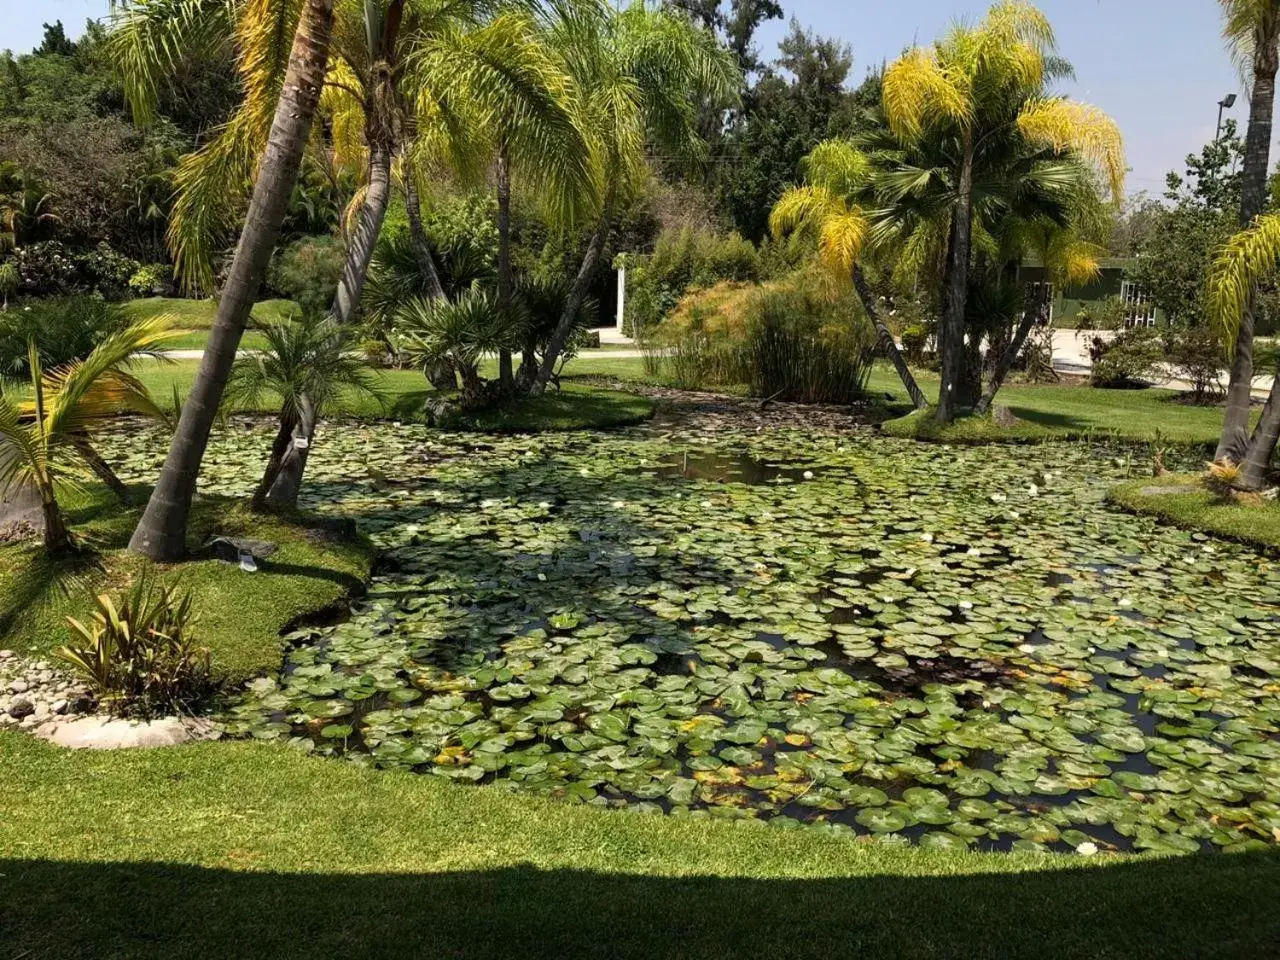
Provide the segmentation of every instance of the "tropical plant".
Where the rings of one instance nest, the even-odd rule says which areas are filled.
[[[159,480],[130,543],[130,549],[154,560],[175,561],[184,557],[190,507],[207,443],[252,305],[263,280],[297,176],[324,81],[335,0],[304,0],[299,4],[262,0],[245,5],[245,15],[236,25],[239,66],[246,93],[241,108],[198,161],[186,160],[177,175],[180,189],[188,186],[210,163],[229,168],[246,181],[252,178],[253,158],[243,165],[242,142],[266,144],[256,168],[252,198],[195,384],[185,403]],[[232,4],[182,0],[134,0],[123,7],[128,20],[114,35],[128,96],[138,120],[153,116],[162,75],[186,55],[228,34],[219,18],[235,10]],[[215,203],[207,212],[198,204],[188,207],[187,217],[215,216],[223,208]],[[193,252],[180,246],[175,263],[190,265]],[[286,66],[278,54],[288,36],[294,38]],[[188,230],[176,207],[171,230]]]
[[[9,298],[17,291],[19,284],[19,273],[16,265],[13,261],[9,260],[0,264],[0,312],[8,312]]]
[[[523,348],[525,333],[522,317],[515,318],[499,308],[495,293],[475,287],[453,300],[417,298],[404,305],[396,321],[397,350],[414,363],[428,369],[447,361],[452,363],[460,375],[462,386],[460,399],[463,409],[474,410],[486,406],[493,399],[491,386],[479,375],[478,364],[484,355],[496,355],[502,350],[517,350]]]
[[[734,58],[718,43],[713,33],[694,27],[682,13],[667,6],[651,8],[641,1],[619,11],[606,5],[567,8],[552,26],[553,41],[565,60],[582,99],[580,111],[591,144],[594,163],[603,183],[596,199],[595,225],[560,319],[537,371],[523,371],[520,378],[531,392],[542,392],[551,380],[562,350],[571,336],[582,301],[586,298],[621,200],[641,185],[646,171],[645,146],[651,143],[668,156],[697,161],[706,149],[698,129],[699,105],[727,105],[735,99],[742,79]]]
[[[877,332],[880,348],[893,365],[915,407],[921,409],[929,406],[880,311],[874,294],[859,262],[869,234],[869,219],[860,202],[871,193],[874,176],[871,160],[850,142],[832,140],[821,143],[801,162],[807,185],[792,188],[779,199],[770,216],[770,228],[775,238],[797,232],[809,234],[816,242],[820,261],[836,276],[851,283]]]
[[[120,312],[98,296],[85,295],[37,300],[21,310],[16,310],[0,316],[0,377],[29,378],[29,345],[35,343],[43,368],[51,369],[86,356],[102,341],[125,325]]]
[[[1266,208],[1277,69],[1280,65],[1280,0],[1220,0],[1224,25],[1224,36],[1250,86],[1250,111],[1242,169],[1239,226],[1246,231]],[[1247,456],[1252,459],[1263,454],[1248,437],[1252,400],[1254,315],[1251,290],[1237,310],[1225,311],[1223,302],[1217,303],[1219,319],[1230,319],[1226,329],[1231,365],[1224,424],[1215,459],[1240,461]],[[1245,484],[1260,481],[1258,467],[1243,470]],[[1274,439],[1264,454],[1269,462]]]
[[[993,6],[980,24],[956,28],[930,48],[914,48],[885,70],[882,101],[889,128],[907,153],[893,178],[899,201],[913,200],[925,229],[913,241],[920,246],[944,246],[939,350],[942,364],[942,381],[937,414],[938,422],[949,423],[964,405],[977,402],[979,390],[973,380],[972,343],[966,344],[965,315],[976,238],[979,249],[999,234],[999,216],[1019,194],[1009,187],[1034,178],[1051,193],[1074,189],[1080,178],[1071,173],[1054,181],[1053,157],[1091,165],[1100,173],[1114,199],[1122,196],[1125,167],[1122,140],[1114,121],[1094,107],[1047,93],[1048,81],[1070,69],[1056,57],[1053,30],[1043,13],[1021,0],[1005,0]],[[927,162],[913,163],[912,153]],[[931,199],[933,209],[921,209]]]
[[[150,576],[144,573],[118,601],[105,594],[96,597],[96,609],[88,626],[75,618],[67,617],[73,640],[56,651],[57,657],[88,683],[99,701],[114,715],[144,717],[189,712],[198,707],[214,690],[209,649],[200,646],[194,636],[195,618],[190,595],[163,584],[156,588]]]
[[[63,552],[73,547],[71,535],[58,504],[58,488],[65,483],[77,483],[76,461],[84,462],[120,495],[125,489],[91,446],[92,433],[104,419],[127,410],[158,416],[159,412],[142,383],[125,368],[132,358],[153,353],[171,336],[169,318],[163,317],[137,323],[106,338],[85,357],[45,372],[36,343],[30,341],[28,351],[29,387],[6,386],[0,393],[0,491],[24,486],[34,489],[40,498],[45,527],[44,544],[49,553]]]
[[[253,508],[295,509],[310,451],[314,446],[317,427],[327,408],[341,395],[383,398],[376,376],[361,358],[351,353],[350,331],[319,310],[305,311],[295,319],[259,323],[254,326],[266,345],[235,362],[227,390],[227,401],[258,408],[267,396],[280,398],[279,426],[266,469],[252,497]]]

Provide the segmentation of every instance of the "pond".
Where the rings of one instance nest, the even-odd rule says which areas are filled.
[[[1189,852],[1271,845],[1280,833],[1280,586],[1271,560],[1241,546],[1160,526],[1106,507],[1105,489],[1142,466],[1077,443],[1021,448],[952,448],[809,430],[720,431],[714,439],[678,429],[475,439],[410,427],[331,427],[316,448],[307,494],[313,506],[357,517],[385,553],[377,579],[346,622],[296,633],[280,676],[256,680],[226,716],[230,731],[366,763],[657,814],[760,819],[946,848]],[[212,487],[248,489],[264,454],[267,430],[226,435],[213,449]]]

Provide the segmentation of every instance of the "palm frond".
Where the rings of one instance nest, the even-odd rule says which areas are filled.
[[[1047,147],[1060,154],[1072,151],[1096,166],[1105,178],[1114,200],[1118,202],[1123,196],[1126,166],[1123,138],[1115,121],[1097,107],[1064,98],[1050,98],[1033,100],[1020,112],[1017,122],[1019,130],[1032,143]]]
[[[1210,319],[1220,332],[1229,350],[1233,351],[1240,324],[1248,306],[1254,285],[1275,271],[1280,260],[1280,214],[1269,214],[1258,218],[1250,227],[1236,234],[1227,241],[1216,255],[1209,271],[1206,300]]]

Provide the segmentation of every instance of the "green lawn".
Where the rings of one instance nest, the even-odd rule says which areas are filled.
[[[174,328],[193,332],[212,328],[217,304],[211,299],[197,299],[152,297],[133,300],[121,304],[121,308],[130,319],[139,320],[165,315],[174,317]],[[258,302],[253,308],[252,316],[255,320],[268,321],[281,319],[297,306],[291,300],[275,299]]]
[[[653,405],[649,399],[637,395],[566,380],[561,389],[551,388],[543,397],[526,400],[513,406],[459,418],[452,427],[494,432],[575,429],[618,426],[642,421],[652,414]],[[328,415],[372,419],[385,418],[409,421],[422,420],[424,403],[433,392],[420,370],[375,370],[378,384],[385,395],[383,404],[366,396],[348,396]],[[174,389],[183,397],[189,392],[198,371],[199,361],[191,360],[164,362],[147,360],[137,362],[133,369],[154,397],[162,403],[171,403]],[[240,405],[239,412],[277,413],[274,399],[268,396],[254,411]],[[482,372],[488,376],[496,376],[496,363],[490,363]]]
[[[494,787],[461,787],[413,774],[370,770],[281,747],[241,742],[109,754],[62,751],[21,735],[0,732],[0,876],[5,958],[389,957],[836,958],[1194,957],[1251,958],[1272,955],[1280,936],[1280,856],[1268,853],[1102,861],[1066,856],[931,852],[762,826],[606,811],[519,795]]]
[[[303,522],[256,515],[226,498],[204,497],[195,503],[189,534],[190,548],[197,549],[217,534],[273,541],[281,549],[252,575],[217,560],[196,560],[161,569],[161,577],[191,592],[200,616],[197,635],[211,651],[216,673],[225,679],[238,680],[279,667],[281,630],[301,616],[327,608],[363,586],[374,554],[368,541],[315,531]],[[125,549],[142,507],[121,508],[103,488],[97,487],[63,504],[73,529],[85,548],[80,556],[54,561],[47,558],[36,543],[0,546],[0,634],[4,646],[25,654],[47,655],[68,639],[65,616],[89,617],[95,594],[122,590],[143,569],[145,562]],[[145,504],[146,489],[136,489],[134,500]]]
[[[1226,500],[1203,488],[1201,474],[1171,474],[1155,479],[1144,479],[1123,484],[1110,491],[1109,498],[1114,504],[1137,513],[1152,515],[1185,529],[1201,531],[1265,547],[1280,547],[1280,503],[1260,499],[1255,502]],[[1154,492],[1159,488],[1183,488],[1192,486],[1201,488],[1193,491],[1166,493]]]
[[[179,335],[166,342],[165,350],[201,350],[205,349],[209,335],[209,330],[180,330]],[[242,337],[239,349],[244,350],[253,350],[264,349],[267,345],[265,338],[259,332],[248,329]]]

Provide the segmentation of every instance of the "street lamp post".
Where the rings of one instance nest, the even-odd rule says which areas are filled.
[[[1223,112],[1234,107],[1238,96],[1234,93],[1233,92],[1217,103],[1219,107],[1218,116],[1217,127],[1215,135],[1215,141],[1220,139],[1223,121]]]

